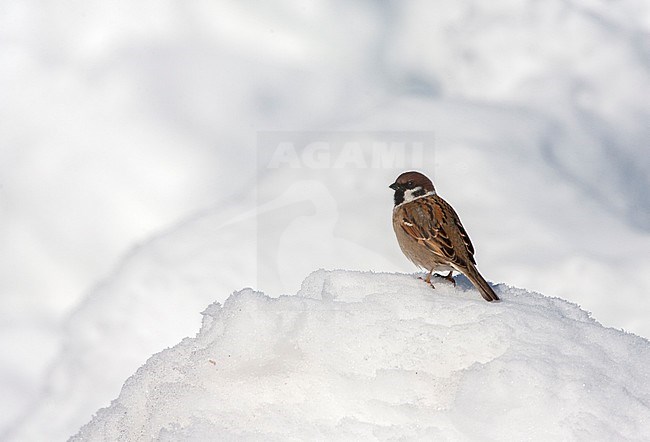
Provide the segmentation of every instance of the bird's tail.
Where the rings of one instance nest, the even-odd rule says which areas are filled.
[[[472,283],[479,291],[484,299],[489,302],[495,301],[499,301],[499,298],[491,287],[474,266],[470,266],[466,275]]]

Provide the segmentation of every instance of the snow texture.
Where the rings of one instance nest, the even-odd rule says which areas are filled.
[[[434,290],[413,275],[365,272],[319,270],[308,276],[297,295],[272,298],[248,288],[232,294],[223,304],[215,303],[207,307],[199,334],[155,355],[124,383],[120,396],[82,428],[72,441],[201,440],[440,440],[644,440],[650,431],[650,344],[642,338],[599,325],[589,314],[569,302],[500,284],[494,287],[502,302],[487,304],[464,277],[458,277],[458,287],[438,280]]]

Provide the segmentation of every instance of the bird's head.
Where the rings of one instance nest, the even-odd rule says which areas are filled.
[[[435,189],[431,180],[421,173],[413,171],[409,171],[401,174],[389,187],[395,191],[394,196],[394,202],[396,206],[405,202],[409,202],[418,197],[435,194]]]

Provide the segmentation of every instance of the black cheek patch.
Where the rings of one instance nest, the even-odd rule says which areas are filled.
[[[420,188],[412,193],[413,197],[417,197],[422,196],[426,193],[424,189],[421,186]]]
[[[404,196],[405,190],[403,189],[397,189],[394,194],[394,202],[395,206],[396,206],[404,202]]]

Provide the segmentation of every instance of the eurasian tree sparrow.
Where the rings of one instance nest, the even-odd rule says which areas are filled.
[[[400,247],[405,256],[418,266],[430,271],[425,281],[433,286],[431,280],[432,272],[449,271],[445,278],[456,284],[451,274],[456,271],[465,275],[479,291],[485,300],[489,302],[500,299],[477,270],[474,255],[474,248],[456,212],[447,202],[437,195],[432,182],[423,174],[412,171],[403,173],[389,187],[394,190],[393,226]]]

